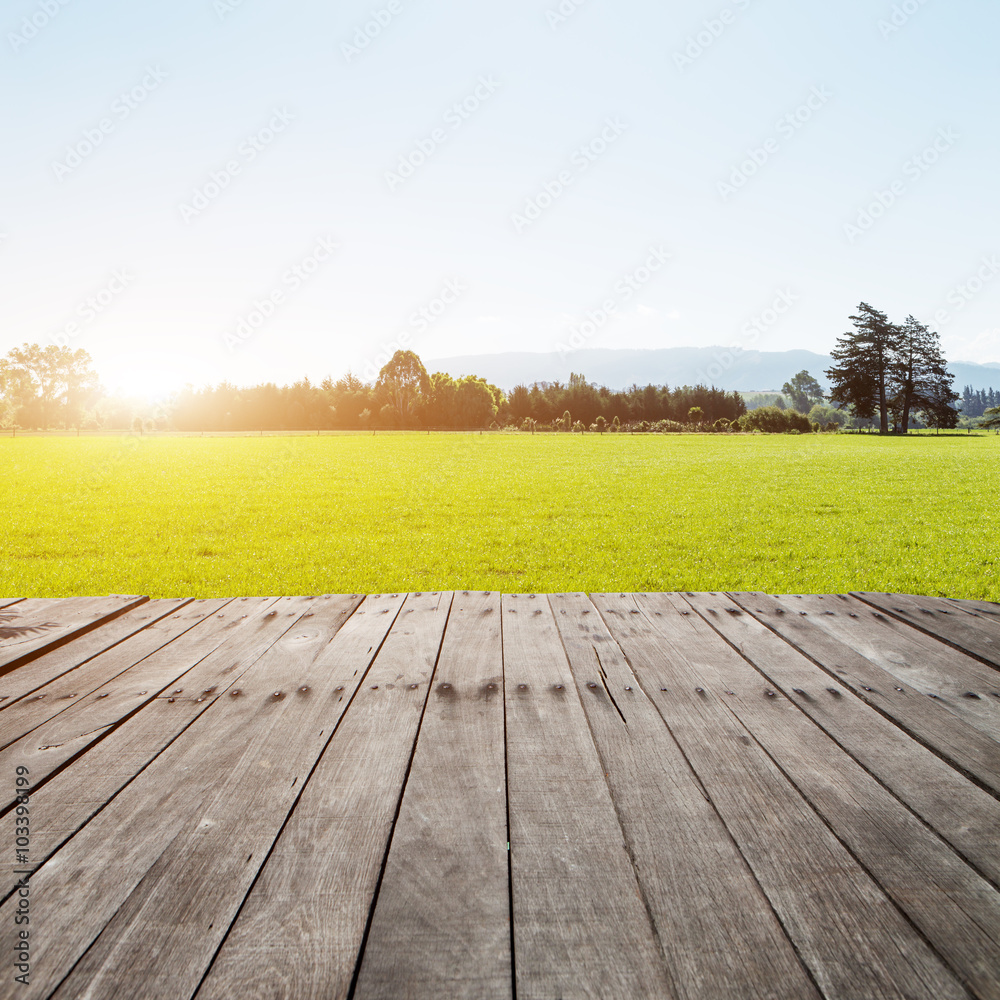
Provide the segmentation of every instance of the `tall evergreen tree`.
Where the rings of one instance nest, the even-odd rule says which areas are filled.
[[[941,351],[939,335],[910,315],[899,329],[899,338],[892,375],[897,387],[893,402],[898,413],[902,432],[907,433],[911,411],[920,410],[933,415],[935,426],[944,427],[949,419],[944,409],[953,409],[952,404],[960,397],[952,388],[954,377],[947,369],[947,364]]]
[[[850,406],[858,418],[871,420],[878,412],[881,433],[888,433],[889,408],[893,390],[893,375],[901,340],[901,329],[890,323],[886,314],[863,302],[859,305],[857,314],[850,317],[855,327],[854,331],[843,334],[831,354],[837,364],[824,372],[832,384],[829,398],[834,403]]]

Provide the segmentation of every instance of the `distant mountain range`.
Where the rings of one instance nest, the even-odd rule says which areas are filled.
[[[567,354],[518,352],[433,359],[425,363],[428,371],[443,371],[455,377],[471,374],[480,376],[507,391],[521,383],[568,381],[571,372],[583,374],[588,381],[621,390],[633,384],[693,385],[701,383],[743,392],[777,390],[799,371],[807,370],[827,389],[829,384],[822,372],[834,363],[829,356],[803,350],[772,352],[750,350],[737,353],[722,347],[703,348],[672,348],[651,350],[619,349],[581,349]],[[958,392],[969,384],[975,389],[1000,388],[1000,364],[953,363],[948,366],[955,376]]]

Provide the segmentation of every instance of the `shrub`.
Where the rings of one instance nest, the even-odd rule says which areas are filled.
[[[814,428],[808,417],[793,410],[784,410],[774,406],[764,406],[750,411],[739,418],[739,428],[744,431],[759,431],[765,433],[786,433],[790,432],[805,433],[811,433]]]
[[[814,431],[814,426],[807,416],[791,409],[786,409],[785,414],[789,431],[795,430],[801,433],[810,433]]]
[[[650,428],[657,433],[680,433],[689,429],[686,426],[675,421],[664,419],[659,421]]]

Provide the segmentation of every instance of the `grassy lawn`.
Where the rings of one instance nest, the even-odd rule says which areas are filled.
[[[679,436],[414,434],[305,437],[28,437],[0,441],[0,596],[61,596],[108,593],[212,596],[446,589],[478,589],[531,592],[578,590],[752,590],[811,593],[881,590],[1000,600],[997,558],[1000,437],[881,438],[874,436]]]

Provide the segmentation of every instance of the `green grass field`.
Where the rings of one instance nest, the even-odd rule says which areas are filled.
[[[0,597],[121,593],[211,596],[448,589],[542,592],[574,590],[753,590],[811,593],[881,590],[1000,600],[997,548],[997,484],[1000,480],[1000,437],[882,438],[875,436],[673,436],[438,434],[346,434],[320,437],[31,437],[0,440]]]

